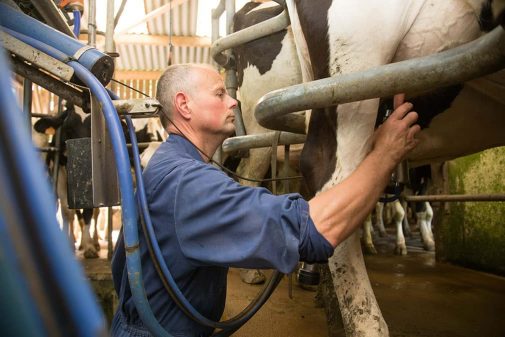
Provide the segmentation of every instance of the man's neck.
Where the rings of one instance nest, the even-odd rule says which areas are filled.
[[[196,147],[200,154],[202,158],[205,162],[209,162],[218,148],[224,140],[218,137],[214,136],[210,137],[206,137],[203,135],[198,135],[190,130],[184,130],[180,128],[176,128],[172,125],[167,128],[167,132],[170,134],[176,134],[181,136],[185,138]]]

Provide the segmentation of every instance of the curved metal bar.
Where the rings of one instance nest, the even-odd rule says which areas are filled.
[[[442,194],[440,195],[424,195],[406,196],[405,199],[406,201],[415,202],[426,202],[424,201],[433,202],[482,202],[501,201],[505,201],[505,194],[456,194],[450,195]]]
[[[346,74],[297,85],[271,92],[263,96],[256,106],[255,115],[260,125],[270,129],[292,131],[287,127],[291,122],[289,113],[302,110],[332,106],[339,104],[372,98],[389,96],[401,92],[413,93],[450,85],[468,80],[497,71],[505,66],[505,33],[503,27],[497,27],[493,31],[474,41],[453,49],[442,52],[437,54],[386,65],[361,72]]]
[[[229,138],[224,141],[222,146],[224,152],[231,152],[241,150],[247,150],[253,148],[271,147],[273,141],[276,136],[276,132],[267,132],[267,133],[251,135],[242,136],[238,136]],[[300,144],[305,142],[305,135],[295,133],[281,132],[280,137],[278,141],[278,145]]]
[[[280,31],[286,28],[289,24],[289,16],[285,8],[280,14],[270,19],[264,21],[255,25],[236,32],[215,41],[211,47],[211,54],[213,59],[220,65],[224,67],[228,66],[230,63],[230,56],[222,53],[223,51],[248,42]]]

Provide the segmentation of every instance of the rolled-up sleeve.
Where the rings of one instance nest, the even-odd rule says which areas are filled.
[[[185,169],[176,185],[174,218],[176,235],[183,254],[196,265],[216,265],[247,268],[273,268],[285,273],[291,272],[300,260],[313,261],[324,261],[333,253],[333,248],[316,230],[308,212],[308,203],[298,194],[290,194],[279,196],[271,194],[267,189],[242,186],[212,166],[196,163]]]
[[[307,202],[304,200],[298,204],[300,205],[302,220],[300,230],[300,247],[299,245],[300,260],[309,263],[318,263],[327,262],[328,258],[333,254],[334,250],[333,246],[318,232],[309,214],[309,207]]]

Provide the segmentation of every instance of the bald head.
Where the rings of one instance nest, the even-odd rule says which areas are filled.
[[[193,95],[198,72],[204,70],[216,70],[209,65],[203,64],[176,64],[168,67],[161,76],[157,84],[156,99],[160,102],[161,106],[160,121],[165,129],[169,123],[169,119],[173,119],[174,107],[174,97],[179,91],[189,95]]]

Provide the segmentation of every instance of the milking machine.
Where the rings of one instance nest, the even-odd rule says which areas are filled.
[[[86,86],[91,92],[91,111],[95,107],[100,107],[106,124],[106,132],[109,137],[116,166],[122,212],[124,243],[124,248],[129,283],[133,299],[140,317],[147,328],[154,336],[172,336],[162,328],[152,312],[143,287],[137,224],[138,214],[125,139],[118,114],[118,110],[126,115],[135,113],[135,104],[117,100],[114,94],[103,87],[112,78],[113,64],[110,57],[93,48],[83,45],[78,41],[47,26],[6,4],[0,3],[0,25],[6,36],[19,42],[59,63],[71,68],[72,72],[66,75],[66,79]],[[215,336],[229,336],[252,317],[268,298],[282,278],[278,272],[266,285],[264,289],[252,303],[234,318],[223,322],[214,322],[199,314],[184,297],[172,277],[162,257],[149,216],[142,180],[134,130],[129,116],[125,116],[131,135],[137,181],[137,193],[141,210],[140,218],[146,234],[149,249],[161,278],[174,302],[191,318],[203,325],[219,329]],[[68,335],[91,336],[104,329],[103,318],[95,306],[89,313],[83,311],[81,306],[73,306],[71,312],[72,320],[82,331],[78,333],[61,333],[57,331],[64,322],[52,322],[49,317],[47,321],[51,336]],[[67,288],[62,284],[63,293],[59,294],[63,302],[89,304],[93,297],[90,292],[72,286]],[[46,196],[50,194],[43,178],[31,179],[35,186],[43,185],[38,193],[32,194],[26,204],[33,205],[38,203],[40,199],[51,202]],[[39,212],[48,228],[58,230],[54,217],[55,211],[53,206]],[[143,110],[156,108],[159,104],[153,99],[144,101]],[[33,150],[17,162],[19,167],[35,156]],[[4,155],[12,156],[10,151],[3,155],[0,170],[1,175],[11,171],[4,164]],[[81,275],[77,272],[65,272],[61,282],[69,281],[68,277]],[[20,219],[10,216],[7,220],[17,223],[26,223]],[[53,244],[59,243],[63,246],[65,239],[54,238]],[[2,115],[9,112],[2,99]],[[26,136],[23,141],[28,149],[30,137]],[[64,252],[60,257],[72,256],[71,252]],[[37,328],[42,324],[39,320],[32,325]],[[39,176],[43,170],[35,164],[34,169],[39,169]],[[28,192],[27,184],[23,184],[23,191]],[[41,312],[41,305],[30,312],[37,311]],[[3,232],[4,218],[0,217]],[[92,199],[93,206],[96,202],[94,193]],[[77,300],[77,295],[87,297]],[[59,268],[54,267],[54,272],[60,272]],[[2,77],[2,83],[10,83]],[[17,203],[13,197],[11,203]],[[2,129],[7,124],[2,123]],[[36,219],[34,215],[29,220]],[[3,93],[11,91],[6,89]],[[10,134],[6,132],[2,136]],[[45,257],[45,253],[40,254]]]

